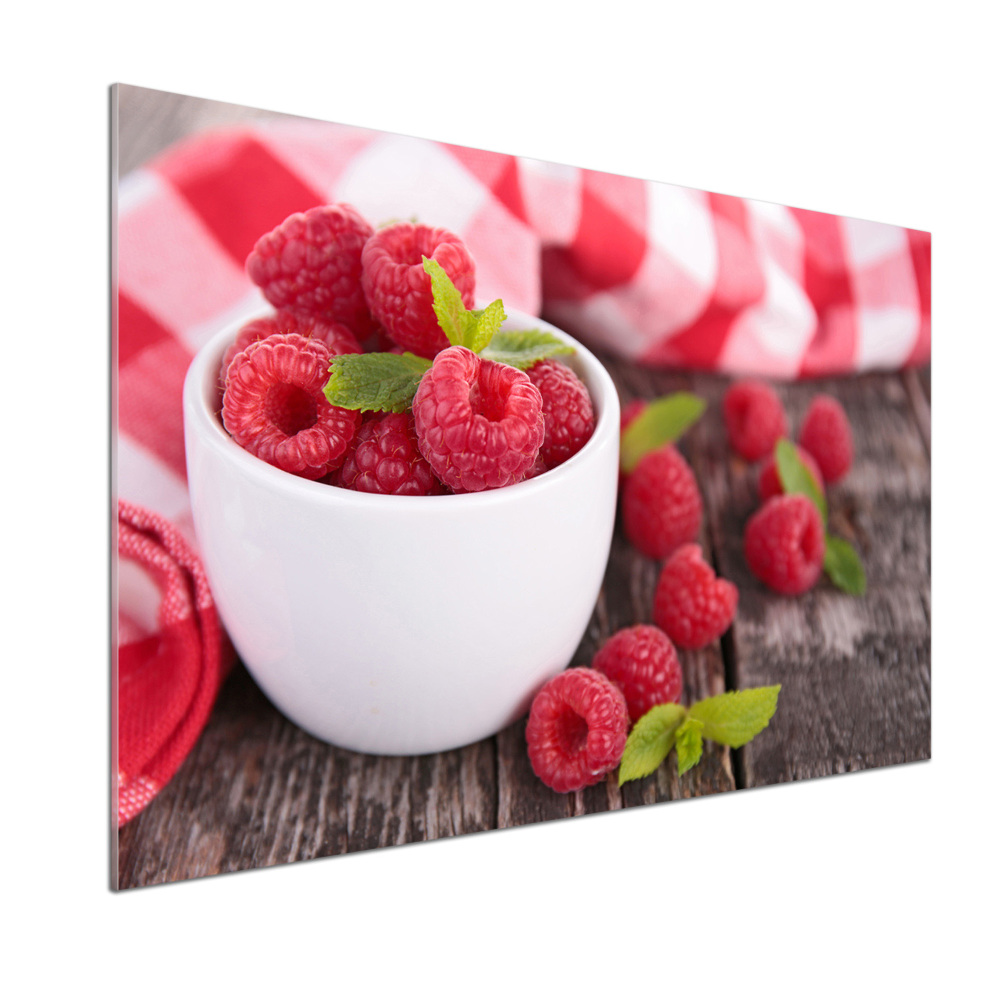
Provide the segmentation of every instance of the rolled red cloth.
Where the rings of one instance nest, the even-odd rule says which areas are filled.
[[[153,632],[138,623],[135,609],[129,607],[127,599],[119,602],[116,691],[117,697],[117,771],[115,778],[119,827],[141,811],[168,782],[192,748],[205,725],[231,657],[228,641],[224,637],[201,563],[180,531],[164,518],[121,499],[118,503],[118,558],[138,564],[161,594]]]

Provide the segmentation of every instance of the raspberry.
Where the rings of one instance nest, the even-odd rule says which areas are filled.
[[[713,569],[704,561],[700,545],[690,544],[679,547],[662,569],[654,597],[653,618],[676,645],[685,649],[700,649],[721,636],[729,627],[734,617],[738,599],[738,590],[729,580],[717,579]]]
[[[329,354],[325,343],[296,334],[276,334],[251,344],[233,359],[228,371],[223,403],[223,424],[239,445],[269,464],[308,479],[319,479],[338,466],[360,423],[360,413],[330,405],[322,391],[328,379]]]
[[[353,207],[345,203],[317,207],[289,216],[277,227],[258,240],[246,263],[248,275],[276,308],[345,324],[361,340],[373,330],[372,320],[360,285],[362,249],[373,232],[372,228]]]
[[[319,339],[328,347],[330,356],[361,352],[361,347],[354,335],[345,325],[299,316],[282,309],[275,315],[255,318],[241,327],[234,342],[227,348],[220,366],[220,383],[224,388],[226,372],[233,358],[252,343],[277,333],[294,333]]]
[[[423,269],[422,256],[435,260],[446,272],[460,293],[465,306],[472,309],[474,302],[475,278],[474,262],[459,237],[445,229],[407,223],[399,223],[379,229],[366,243],[362,255],[361,285],[371,313],[383,326],[387,333],[400,347],[429,358],[450,345],[439,325],[434,311],[430,277]]]
[[[585,385],[568,366],[552,359],[544,359],[531,367],[526,374],[541,393],[545,432],[540,454],[548,469],[556,467],[578,452],[593,434],[595,423],[592,401]]]
[[[522,481],[526,481],[535,478],[549,470],[540,452],[534,463],[524,475]]]
[[[442,494],[443,489],[427,462],[419,452],[412,414],[406,413],[376,414],[364,421],[353,444],[349,448],[339,475],[338,485],[361,492],[417,496]]]
[[[473,492],[510,485],[521,480],[534,465],[544,436],[541,394],[525,374],[509,366],[485,360],[463,347],[453,346],[438,354],[431,369],[423,375],[411,406],[420,450],[441,481],[456,491]]]
[[[680,700],[683,684],[681,668],[675,648],[666,634],[655,626],[643,624],[621,629],[608,639],[594,657],[592,667],[605,675],[619,687],[625,697],[631,722],[635,722],[656,705]]]
[[[784,492],[777,471],[776,463],[772,455],[761,469],[758,480],[758,494],[762,502],[776,495],[780,495]],[[821,492],[824,490],[824,478],[819,468],[811,455],[799,446],[796,450],[799,458],[813,476]]]
[[[620,431],[624,432],[631,423],[647,408],[648,404],[646,400],[640,399],[634,399],[621,409],[620,420]]]
[[[625,533],[634,546],[650,558],[664,559],[683,543],[692,541],[698,534],[702,516],[702,500],[693,471],[673,445],[666,445],[644,455],[625,483],[622,496],[622,514]]]
[[[851,429],[845,412],[839,402],[829,396],[819,394],[811,402],[800,429],[799,444],[813,456],[827,483],[835,483],[847,473],[853,463],[853,441]]]
[[[749,568],[760,580],[779,593],[790,595],[800,594],[814,585],[822,569],[825,550],[825,539],[819,512],[811,501],[800,495],[783,495],[770,498],[754,515],[747,524],[744,535],[744,549]]]
[[[723,397],[723,413],[729,441],[734,450],[749,462],[757,461],[772,451],[777,440],[787,434],[787,419],[782,405],[774,390],[764,383],[754,380],[744,380],[731,385]]]
[[[532,704],[526,730],[529,759],[537,777],[556,792],[572,792],[597,783],[620,762],[627,738],[629,718],[625,698],[617,686],[601,673],[585,667],[573,667],[551,679],[536,696]]]

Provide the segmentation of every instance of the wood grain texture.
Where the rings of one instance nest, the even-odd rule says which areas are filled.
[[[489,740],[449,753],[410,758],[356,755],[311,738],[279,715],[239,664],[225,683],[204,733],[174,778],[141,814],[117,833],[119,887],[140,886],[695,797],[723,791],[927,758],[930,754],[930,371],[780,386],[794,429],[815,391],[829,391],[844,403],[856,432],[857,460],[849,476],[830,490],[831,528],[857,545],[868,572],[869,591],[864,599],[847,597],[825,582],[795,601],[771,594],[748,573],[742,554],[742,528],[756,506],[755,471],[727,451],[718,406],[726,379],[655,371],[604,357],[624,402],[690,388],[707,397],[710,409],[680,444],[701,485],[706,507],[701,542],[719,571],[741,589],[737,620],[723,641],[698,652],[681,652],[687,703],[735,687],[783,683],[778,711],[770,727],[739,752],[707,742],[700,765],[678,778],[673,753],[654,775],[618,788],[615,776],[573,795],[557,795],[534,778],[525,750],[523,718]],[[172,142],[202,128],[289,116],[121,85],[116,90],[120,170],[140,165]],[[588,665],[600,644],[621,627],[649,620],[659,565],[631,548],[618,524],[598,604],[572,663]]]
[[[726,450],[719,406],[711,405],[703,423],[705,473],[700,480],[711,512],[714,553],[720,571],[740,588],[740,606],[731,635],[734,685],[740,687],[782,683],[779,708],[768,729],[739,752],[747,786],[753,786],[930,758],[930,529],[929,460],[907,392],[899,376],[869,375],[857,378],[783,386],[780,391],[793,428],[797,429],[813,394],[828,391],[843,403],[855,432],[856,460],[847,478],[829,489],[830,529],[856,545],[868,574],[868,591],[864,598],[851,597],[835,589],[825,576],[811,592],[794,599],[772,594],[749,573],[742,552],[743,528],[756,507],[755,471]],[[718,380],[701,378],[697,388],[714,402],[720,398]]]

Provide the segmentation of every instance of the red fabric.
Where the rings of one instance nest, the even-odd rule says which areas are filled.
[[[117,802],[119,826],[137,814],[170,779],[190,751],[205,724],[219,687],[223,668],[223,639],[217,615],[201,565],[192,549],[178,530],[163,518],[120,499],[118,506],[118,556],[142,566],[156,584],[162,596],[157,617],[158,631],[135,638],[136,621],[120,622],[119,635],[131,631],[133,638],[117,645]]]
[[[161,593],[160,623],[150,631],[125,594],[119,608],[119,822],[137,813],[174,773],[206,721],[218,684],[225,643],[196,554],[186,484],[181,403],[183,378],[194,353],[226,322],[271,310],[245,274],[244,261],[255,240],[292,212],[334,201],[350,202],[373,224],[410,216],[458,232],[476,261],[478,305],[501,297],[506,306],[548,319],[591,344],[637,362],[778,378],[797,378],[926,364],[930,357],[930,236],[926,233],[517,157],[320,122],[269,123],[193,136],[121,180],[118,191],[115,326],[118,367],[117,486],[121,497],[119,557],[146,566]]]

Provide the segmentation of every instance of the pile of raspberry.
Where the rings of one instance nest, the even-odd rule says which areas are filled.
[[[784,493],[773,455],[776,443],[788,434],[789,424],[783,405],[772,387],[752,378],[732,384],[723,398],[723,411],[730,447],[749,463],[764,460],[757,475],[758,494],[762,504],[747,523],[744,532],[744,551],[748,566],[757,578],[778,593],[793,596],[809,590],[822,574],[827,538],[819,510],[807,496]],[[821,494],[827,485],[840,481],[853,465],[853,433],[843,407],[831,396],[819,394],[812,399],[800,427],[796,449],[799,460],[809,472]]]
[[[573,792],[599,782],[620,763],[631,726],[655,705],[680,702],[684,679],[677,649],[699,649],[718,639],[733,623],[739,596],[734,584],[717,576],[696,542],[701,527],[703,502],[693,470],[673,443],[650,449],[620,481],[622,523],[627,538],[643,555],[663,562],[653,600],[653,624],[640,624],[619,630],[597,652],[590,667],[571,667],[544,684],[532,703],[526,730],[529,759],[537,777],[556,792]],[[781,401],[772,388],[754,379],[732,383],[723,398],[723,414],[729,444],[746,462],[762,462],[756,477],[762,505],[745,527],[744,548],[749,568],[762,582],[781,594],[799,594],[813,586],[823,569],[825,532],[817,506],[805,496],[784,494],[773,455],[777,442],[788,434],[789,423]],[[853,463],[853,438],[844,409],[830,396],[818,395],[812,400],[799,431],[797,455],[820,489],[843,478]],[[649,404],[638,399],[622,409],[623,433]]]
[[[537,362],[527,372],[481,357],[466,348],[450,345],[434,313],[430,278],[422,264],[424,256],[440,264],[470,310],[474,305],[475,263],[463,241],[449,230],[404,221],[375,229],[349,204],[332,204],[294,214],[258,240],[246,263],[247,273],[276,311],[244,325],[224,355],[219,374],[222,424],[239,445],[265,462],[297,476],[356,491],[413,496],[475,492],[513,485],[557,467],[581,449],[593,433],[596,419],[588,389],[569,367],[552,358]],[[365,412],[331,405],[324,394],[331,357],[370,351],[409,352],[433,360],[406,413]]]

